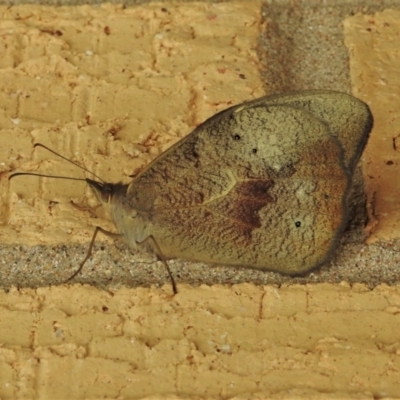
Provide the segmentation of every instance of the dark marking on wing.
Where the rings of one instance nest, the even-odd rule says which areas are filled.
[[[228,224],[233,226],[238,233],[249,239],[252,231],[257,228],[261,228],[261,221],[258,212],[268,204],[275,202],[274,198],[268,193],[269,189],[273,187],[274,183],[272,180],[253,179],[239,182],[235,185],[229,193],[229,196],[225,196],[207,205],[207,208],[214,213],[231,220]]]

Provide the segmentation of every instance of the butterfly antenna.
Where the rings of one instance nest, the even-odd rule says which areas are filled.
[[[50,178],[56,178],[72,180],[81,181],[86,181],[86,179],[84,178],[78,178],[62,176],[48,175],[36,173],[28,172],[15,172],[17,173],[10,174],[8,178],[8,181],[16,176],[26,175],[30,176],[34,176]]]
[[[57,156],[66,161],[74,165],[84,171],[90,174],[101,181],[101,182],[105,183],[105,181],[94,173],[81,165],[73,161],[58,153],[46,146],[40,143],[35,143],[33,148],[40,147],[41,147],[52,153]],[[77,180],[86,180],[84,179],[72,178],[68,178],[68,179]],[[48,177],[53,177],[51,176],[41,175],[39,176]],[[66,178],[64,177],[54,177],[57,178]],[[14,176],[18,174],[19,173],[11,175]],[[31,174],[29,175],[33,175],[35,174]]]

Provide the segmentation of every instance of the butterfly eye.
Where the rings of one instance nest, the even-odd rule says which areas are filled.
[[[301,225],[301,222],[300,221],[296,221],[295,224],[295,225],[298,229]]]
[[[104,185],[100,193],[101,199],[102,202],[106,203],[110,203],[113,193],[113,188],[109,185]]]
[[[101,193],[101,201],[105,203],[108,203],[110,199],[110,193],[107,191],[105,191]]]
[[[236,142],[237,141],[241,139],[241,136],[237,134],[233,136],[233,138]]]
[[[254,148],[253,150],[252,148],[252,153],[255,154],[257,153],[258,149]]]

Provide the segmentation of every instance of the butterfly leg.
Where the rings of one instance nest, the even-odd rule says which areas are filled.
[[[85,258],[79,266],[79,267],[76,272],[75,272],[64,282],[67,282],[71,280],[77,276],[81,271],[83,267],[87,260],[91,257],[92,253],[93,246],[98,233],[99,232],[100,232],[112,238],[119,238],[123,235],[107,231],[106,230],[102,228],[97,226],[92,237],[87,254]]]
[[[142,245],[146,243],[147,241],[151,241],[152,243],[152,247],[153,247],[158,258],[164,265],[167,271],[170,278],[173,291],[174,294],[177,294],[177,290],[176,283],[173,276],[171,272],[168,264],[165,258],[162,253],[160,248],[157,242],[154,237],[151,235],[145,239],[141,242],[137,242],[137,245]]]

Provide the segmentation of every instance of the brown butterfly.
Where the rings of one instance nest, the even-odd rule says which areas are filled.
[[[372,128],[373,118],[367,105],[353,96],[338,92],[317,90],[264,97],[238,105],[216,114],[154,160],[128,184],[115,184],[86,179],[103,203],[108,205],[118,233],[113,235],[122,235],[133,250],[142,245],[155,253],[165,264],[171,277],[175,293],[176,288],[167,263],[167,259],[178,258],[215,264],[248,267],[290,274],[302,273],[322,265],[331,257],[348,220],[348,199],[354,171]],[[98,230],[109,233],[97,227],[88,255],[74,276],[78,273],[89,256]]]

